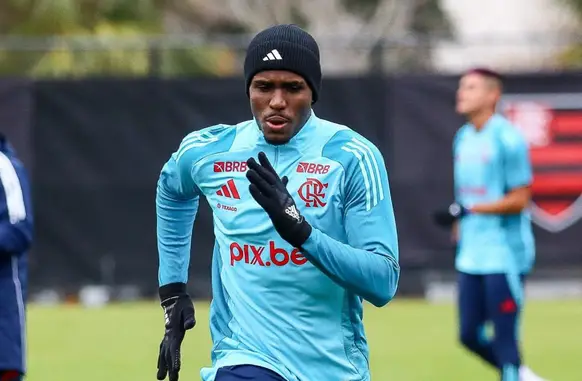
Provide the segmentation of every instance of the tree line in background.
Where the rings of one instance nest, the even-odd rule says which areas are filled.
[[[158,76],[219,75],[230,75],[239,71],[248,35],[275,23],[296,23],[310,30],[319,40],[326,57],[326,72],[348,68],[370,70],[391,70],[404,67],[410,70],[426,70],[431,68],[431,43],[436,38],[455,38],[451,26],[437,0],[173,0],[2,0],[0,4],[0,34],[4,36],[0,43],[0,74],[40,77],[103,75],[154,75]],[[582,61],[582,47],[573,47],[561,57],[569,63]],[[582,18],[582,0],[556,0],[568,2]],[[161,43],[157,38],[164,35],[173,37]],[[216,36],[230,37],[228,44]],[[233,46],[232,41],[238,41],[238,46]],[[192,36],[184,40],[181,36]]]
[[[565,66],[575,68],[582,68],[582,41],[580,41],[570,48],[565,51],[559,58]],[[582,0],[560,0],[570,7],[575,14],[577,18],[582,25]]]
[[[0,4],[0,33],[12,37],[3,39],[0,45],[0,74],[25,74],[32,77],[103,75],[229,75],[239,71],[247,36],[273,23],[293,22],[307,28],[316,35],[335,36],[335,39],[322,38],[321,44],[326,53],[329,70],[350,64],[351,59],[353,66],[382,65],[386,58],[380,48],[384,36],[401,37],[411,33],[425,34],[431,31],[448,31],[448,25],[436,0],[320,0],[114,0],[3,0]],[[417,58],[428,55],[428,44],[425,49],[400,49],[398,62],[392,62],[393,65],[429,64],[430,60]],[[163,35],[174,36],[158,44],[156,38]],[[227,36],[232,39],[228,43],[217,40],[216,36]],[[61,37],[42,40],[29,38],[45,36]],[[185,35],[198,37],[195,39],[180,39]],[[233,48],[232,41],[240,42]],[[340,42],[343,48],[336,48]]]
[[[140,37],[144,35],[159,35],[164,33],[164,0],[2,0],[0,4],[0,33],[5,36],[0,45],[0,74],[22,74],[33,77],[68,76],[82,76],[94,74],[113,75],[144,75],[152,71],[151,64],[166,65],[157,70],[171,72],[175,71],[196,74],[201,72],[212,73],[221,68],[210,67],[204,57],[215,54],[222,54],[221,50],[210,47],[200,46],[187,50],[162,51],[147,45]],[[131,41],[121,45],[119,41]]]

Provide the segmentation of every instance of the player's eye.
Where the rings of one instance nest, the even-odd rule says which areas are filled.
[[[253,87],[261,91],[265,92],[270,91],[273,87],[273,85],[266,82],[256,82]]]
[[[285,86],[285,88],[290,92],[291,92],[295,93],[300,91],[304,88],[303,84],[299,83],[292,83]]]

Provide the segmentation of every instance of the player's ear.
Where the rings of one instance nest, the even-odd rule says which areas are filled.
[[[495,91],[493,97],[493,101],[496,106],[500,101],[501,99],[501,93],[499,91]]]

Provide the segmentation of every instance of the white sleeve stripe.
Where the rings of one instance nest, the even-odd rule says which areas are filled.
[[[361,155],[358,152],[344,146],[343,145],[342,150],[352,153],[358,160],[359,166],[363,176],[364,180],[365,187],[366,193],[366,211],[369,211],[371,208],[371,197],[370,186],[367,173],[363,163]]]
[[[20,281],[20,277],[18,267],[18,257],[12,256],[11,264],[12,270],[12,278],[15,289],[16,298],[17,302],[19,319],[21,344],[22,362],[23,368],[26,368],[26,342],[25,338],[26,336],[25,313],[24,301],[22,293],[22,285]]]
[[[26,210],[21,185],[15,169],[11,161],[4,153],[0,152],[0,181],[4,189],[8,213],[10,222],[14,224],[25,219],[26,217]]]
[[[182,140],[181,145],[182,147],[189,143],[197,141],[202,142],[204,142],[209,141],[207,142],[213,141],[214,136],[210,133],[207,131],[201,132],[197,131],[188,135]]]
[[[218,138],[209,131],[202,132],[196,132],[191,134],[184,139],[181,144],[179,148],[176,156],[176,160],[178,160],[188,151],[192,148],[204,146],[213,142],[218,141]]]
[[[346,146],[360,153],[360,154],[363,159],[367,173],[371,179],[371,187],[373,194],[373,205],[376,205],[378,202],[378,191],[377,182],[372,169],[372,165],[369,158],[367,153],[359,146],[353,143],[349,142]]]
[[[377,179],[378,179],[378,187],[380,194],[380,200],[384,200],[384,194],[382,180],[380,173],[379,166],[376,158],[369,146],[364,143],[361,141],[353,137],[352,141],[362,146],[369,154],[374,167],[374,171]]]

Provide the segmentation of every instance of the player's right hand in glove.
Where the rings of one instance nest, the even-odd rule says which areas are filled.
[[[165,333],[160,346],[158,361],[157,380],[163,380],[169,375],[169,381],[178,381],[181,364],[181,344],[184,338],[186,330],[193,328],[196,324],[194,307],[191,299],[186,290],[186,285],[183,283],[172,283],[160,287],[159,294],[162,308],[164,309],[165,327]]]
[[[433,213],[433,218],[436,224],[442,227],[449,228],[458,220],[470,213],[470,212],[467,208],[455,202],[456,203],[451,204],[448,208],[443,210],[439,210]]]
[[[264,152],[258,153],[259,163],[253,158],[249,158],[247,161],[248,170],[246,175],[250,183],[249,188],[251,195],[255,200],[265,211],[270,218],[275,229],[283,239],[296,248],[300,248],[303,243],[307,240],[312,231],[311,225],[306,221],[297,208],[295,202],[286,187],[288,182],[287,176],[280,178],[272,166]]]

